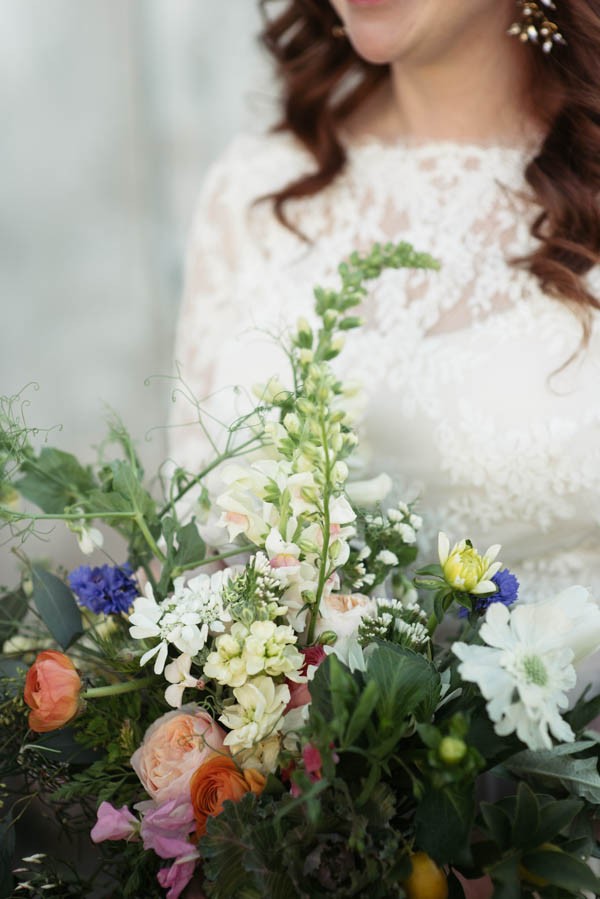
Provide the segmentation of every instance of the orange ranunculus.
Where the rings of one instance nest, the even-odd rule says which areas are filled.
[[[81,680],[75,667],[69,658],[61,652],[50,650],[40,652],[27,673],[24,692],[24,700],[31,710],[29,717],[29,727],[39,733],[45,733],[62,727],[75,717],[80,707]]]
[[[223,810],[223,804],[226,800],[239,801],[248,791],[260,796],[264,788],[267,779],[256,769],[241,770],[229,756],[215,756],[207,761],[198,768],[191,780],[191,799],[197,824],[197,835],[202,836],[206,831],[207,818],[220,814]]]

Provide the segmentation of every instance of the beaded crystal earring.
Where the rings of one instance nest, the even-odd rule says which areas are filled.
[[[550,53],[556,44],[566,45],[566,41],[560,32],[556,23],[549,19],[546,10],[556,10],[556,5],[552,0],[516,0],[521,10],[521,19],[513,24],[508,31],[509,35],[516,36],[523,42],[539,43],[544,53]]]

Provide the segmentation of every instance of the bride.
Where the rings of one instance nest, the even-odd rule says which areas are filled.
[[[520,575],[522,600],[530,602],[578,582],[600,599],[600,4],[595,0],[542,0],[538,3],[501,0],[289,0],[282,4],[261,0],[265,15],[264,44],[274,58],[281,85],[281,119],[274,133],[238,136],[210,171],[202,191],[190,243],[186,290],[179,321],[176,355],[184,382],[218,420],[228,421],[245,409],[252,386],[286,370],[286,359],[271,338],[302,316],[312,318],[312,284],[337,285],[335,266],[353,250],[367,251],[375,241],[406,241],[440,259],[440,271],[389,271],[373,286],[363,308],[364,326],[350,335],[340,364],[363,389],[361,478],[387,471],[398,498],[420,498],[424,560],[435,560],[435,536],[441,526],[455,540],[469,535],[480,549],[501,542],[503,562]],[[178,463],[197,470],[208,447],[199,428],[189,426],[190,408],[179,402],[175,407],[171,454]]]
[[[283,5],[262,0],[265,13],[264,45],[274,57],[282,87],[281,120],[275,133],[238,136],[210,171],[203,188],[190,243],[186,293],[180,314],[176,352],[185,383],[223,421],[243,409],[245,390],[285,370],[285,360],[269,335],[312,313],[312,284],[336,285],[335,266],[353,250],[368,250],[374,242],[406,240],[440,259],[440,271],[388,271],[372,288],[362,311],[366,325],[350,336],[341,363],[364,390],[360,477],[387,471],[403,499],[418,495],[425,524],[423,558],[434,558],[434,538],[441,525],[455,540],[469,535],[479,548],[501,542],[503,561],[520,574],[522,599],[531,600],[578,582],[600,598],[600,137],[600,6],[596,0],[560,0],[526,4],[512,0],[331,0],[289,0]],[[205,449],[199,427],[173,428],[171,453],[178,462],[197,469]],[[173,420],[181,426],[190,419],[189,408],[178,402]]]

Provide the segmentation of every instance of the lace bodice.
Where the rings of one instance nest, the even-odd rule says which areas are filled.
[[[279,333],[300,315],[312,318],[312,285],[337,285],[335,267],[353,249],[368,250],[374,241],[405,240],[440,259],[441,271],[388,271],[374,284],[364,305],[365,327],[350,334],[341,362],[345,375],[362,382],[366,398],[362,420],[362,476],[388,471],[400,497],[420,496],[420,510],[425,519],[425,559],[434,561],[434,537],[441,526],[454,540],[470,535],[478,547],[503,543],[502,560],[521,575],[523,598],[531,599],[572,583],[583,583],[600,599],[600,316],[596,316],[589,347],[562,371],[558,371],[578,347],[582,328],[571,311],[542,291],[535,277],[508,262],[532,248],[529,225],[535,210],[524,195],[526,150],[446,144],[383,144],[371,139],[350,145],[347,169],[326,191],[288,206],[289,217],[314,242],[307,244],[277,222],[267,201],[252,207],[252,201],[312,169],[312,159],[290,136],[239,136],[211,170],[202,191],[190,245],[186,293],[180,317],[176,355],[188,386],[223,420],[244,409],[251,386],[287,369],[286,361],[267,333]],[[195,468],[206,449],[199,427],[181,426],[172,431],[172,457]],[[193,418],[188,405],[176,403],[174,421],[180,425]],[[600,277],[594,271],[591,285],[600,293]]]

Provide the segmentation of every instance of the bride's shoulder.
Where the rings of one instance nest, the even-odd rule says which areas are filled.
[[[223,192],[231,199],[235,198],[243,203],[278,189],[310,168],[311,158],[308,152],[292,134],[285,132],[267,132],[257,133],[245,131],[238,133],[234,136],[209,167],[205,180],[205,188],[212,188],[222,196]]]

